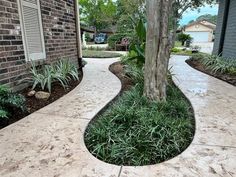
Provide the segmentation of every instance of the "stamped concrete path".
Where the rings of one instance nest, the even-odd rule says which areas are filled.
[[[117,95],[121,88],[120,81],[112,74],[108,70],[109,65],[117,59],[96,60],[98,59],[88,59],[88,64],[85,68],[84,77],[80,85],[67,95],[50,105],[25,118],[18,122],[0,130],[0,176],[3,177],[110,177],[160,177],[164,176],[169,177],[181,176],[186,177],[209,177],[213,176],[232,177],[236,176],[236,88],[226,83],[208,76],[193,69],[184,62],[187,57],[176,56],[171,59],[171,63],[175,76],[174,81],[189,99],[192,103],[195,111],[196,119],[196,134],[191,146],[180,155],[166,162],[155,165],[139,167],[130,167],[111,165],[96,159],[88,152],[84,144],[83,137],[84,130],[89,122],[96,114],[104,106]]]

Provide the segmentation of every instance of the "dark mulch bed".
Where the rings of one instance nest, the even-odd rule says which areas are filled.
[[[236,75],[232,75],[223,73],[216,72],[218,73],[214,73],[210,70],[205,67],[200,61],[196,60],[188,59],[190,60],[186,60],[187,65],[188,64],[195,69],[196,69],[204,73],[212,76],[219,79],[224,81],[232,85],[236,86]]]
[[[78,81],[71,80],[68,85],[70,86],[65,90],[64,89],[60,84],[56,82],[53,84],[51,94],[48,100],[39,100],[34,97],[28,97],[27,94],[31,89],[31,87],[25,88],[24,90],[17,92],[23,95],[26,99],[26,106],[28,111],[24,113],[22,111],[16,110],[15,110],[13,115],[7,121],[5,120],[0,120],[0,129],[1,129],[15,122],[16,122],[32,113],[44,107],[57,100],[68,93],[76,87],[81,82],[82,78],[82,74],[80,74],[80,80]],[[36,88],[35,91],[40,91],[40,90]]]
[[[119,78],[122,84],[122,88],[121,92],[122,92],[129,90],[133,85],[134,87],[134,84],[130,78],[126,76],[125,75],[124,65],[121,64],[121,62],[117,62],[113,64],[112,64],[109,69],[111,72]]]

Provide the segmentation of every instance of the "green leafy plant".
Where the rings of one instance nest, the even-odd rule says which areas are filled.
[[[135,24],[135,32],[137,40],[133,40],[133,41],[130,46],[129,52],[129,56],[128,60],[135,60],[138,66],[143,66],[145,62],[145,55],[146,37],[146,24],[142,21],[144,20],[139,20],[138,24]]]
[[[141,69],[135,65],[127,64],[129,65],[125,65],[125,70],[126,76],[131,78],[132,79],[134,83],[142,85],[144,84],[144,73],[143,69]]]
[[[128,38],[132,37],[132,32],[131,34],[129,33],[117,33],[113,35],[112,34],[109,38],[108,36],[108,44],[111,49],[114,49],[115,47],[115,45],[116,43],[121,41],[123,37],[124,38]]]
[[[11,91],[5,86],[0,85],[0,119],[7,119],[13,114],[16,109],[18,109],[22,111],[26,111],[25,100],[25,99],[22,95],[14,93]]]
[[[78,80],[79,80],[79,74],[77,69],[75,65],[70,62],[69,60],[63,59],[64,60],[60,60],[53,65],[47,65],[43,66],[39,69],[37,69],[34,62],[31,62],[32,66],[30,69],[30,77],[25,79],[24,82],[28,82],[32,85],[32,89],[34,89],[38,86],[41,90],[45,90],[47,89],[50,93],[52,89],[52,84],[57,81],[59,82],[64,89],[68,86],[68,84],[71,79]]]
[[[176,48],[172,48],[171,51],[173,53],[177,53],[183,51],[180,49]]]

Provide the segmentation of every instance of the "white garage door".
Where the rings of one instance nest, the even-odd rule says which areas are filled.
[[[209,38],[209,32],[185,32],[185,33],[190,35],[193,39],[193,42],[208,42]]]

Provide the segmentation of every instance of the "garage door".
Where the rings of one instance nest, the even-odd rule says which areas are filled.
[[[185,32],[185,33],[190,35],[193,39],[193,42],[208,42],[209,34],[209,32]]]

